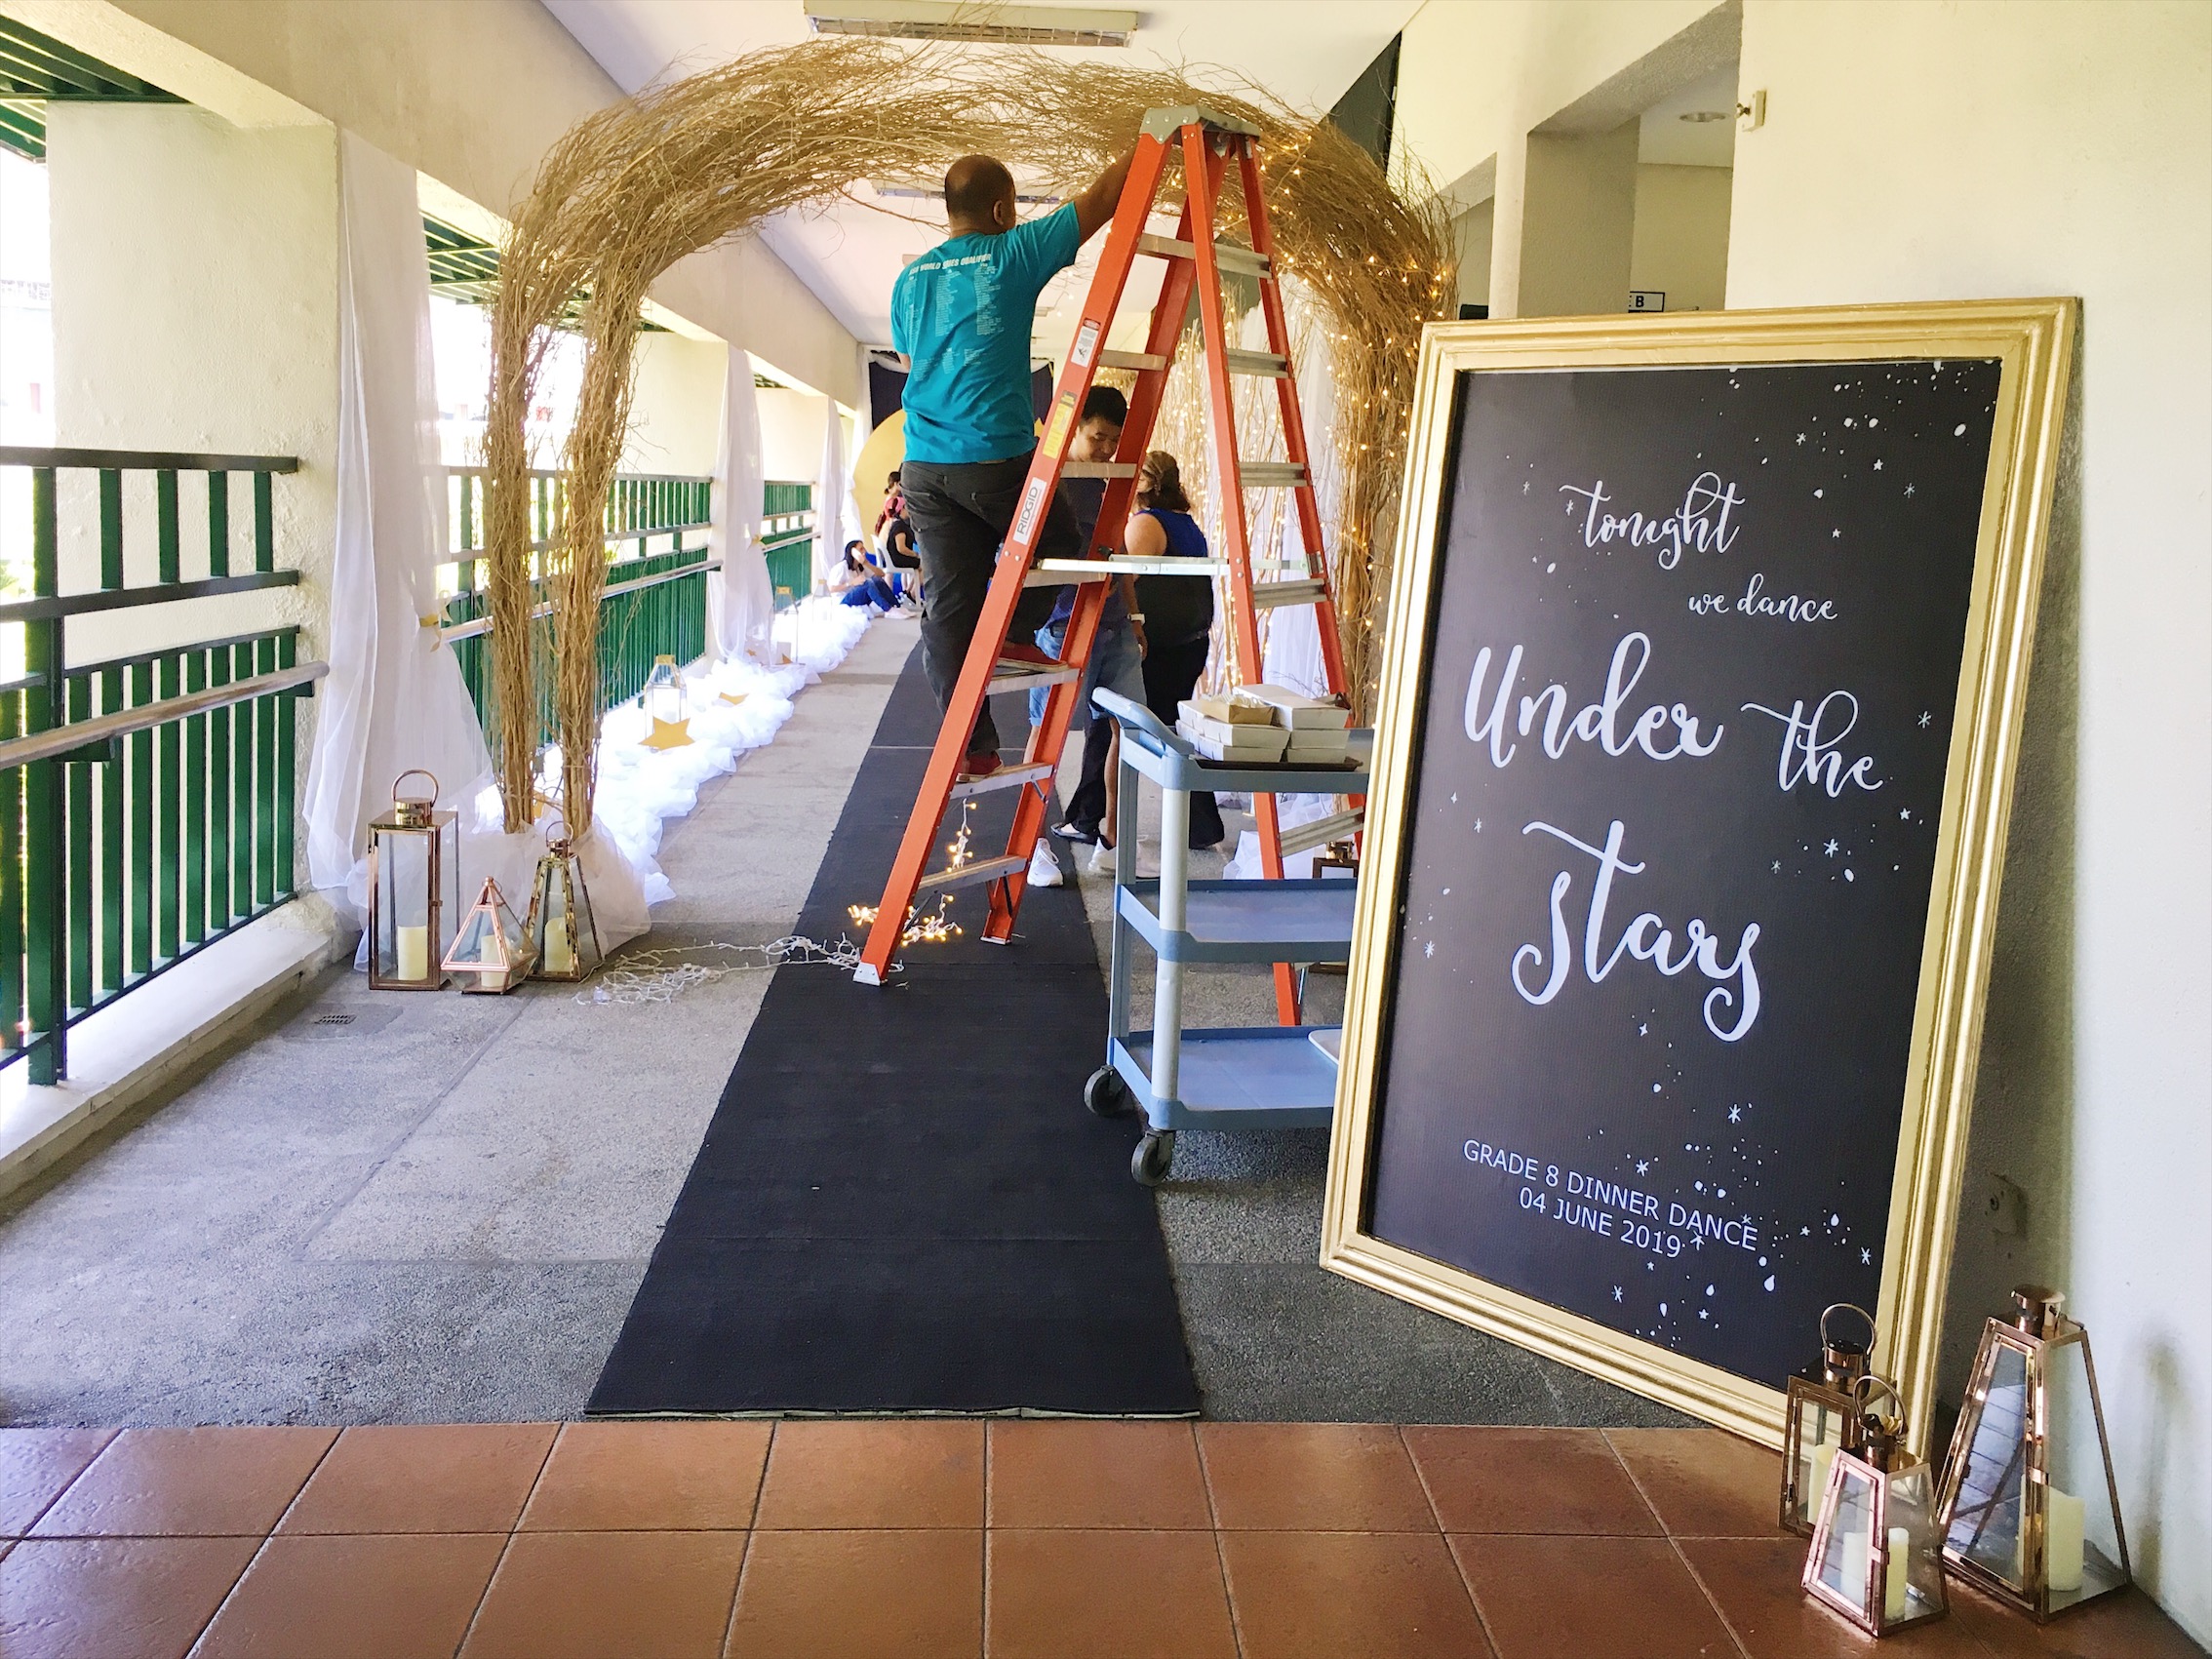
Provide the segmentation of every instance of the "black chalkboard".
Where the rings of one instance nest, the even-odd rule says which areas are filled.
[[[1837,1300],[1876,1305],[1999,384],[1999,362],[1981,359],[1460,374],[1418,706],[1407,755],[1400,905],[1388,953],[1363,1231],[1682,1356],[1777,1387],[1807,1359],[1819,1310]]]

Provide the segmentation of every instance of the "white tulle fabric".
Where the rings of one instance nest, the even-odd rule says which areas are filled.
[[[760,542],[765,475],[754,368],[748,353],[731,346],[728,358],[712,537],[723,566],[707,576],[708,655],[713,659],[767,659],[770,654],[770,629],[774,616],[772,582]]]
[[[864,536],[853,502],[845,418],[834,399],[827,399],[823,446],[818,475],[814,485],[815,573],[819,579],[834,579],[842,568],[844,549],[848,541]]]
[[[329,582],[329,675],[320,687],[303,803],[310,883],[336,902],[348,896],[359,909],[367,823],[388,805],[396,776],[417,767],[436,774],[448,803],[471,799],[492,765],[476,716],[452,652],[439,642],[434,569],[445,544],[445,482],[439,463],[427,266],[415,171],[347,132],[338,135],[340,201],[339,334],[336,539]]]

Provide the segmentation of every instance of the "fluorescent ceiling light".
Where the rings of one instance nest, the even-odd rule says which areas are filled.
[[[806,12],[815,34],[870,35],[923,40],[1096,47],[1126,47],[1139,22],[1139,13],[1129,10],[991,3],[987,0],[954,3],[950,0],[806,0]]]

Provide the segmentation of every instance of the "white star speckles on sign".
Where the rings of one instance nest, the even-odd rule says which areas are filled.
[[[1883,469],[1883,461],[1877,458],[1873,462],[1873,469],[1878,471]]]
[[[1901,821],[1911,821],[1911,813],[1909,809],[1901,809],[1899,816]]]
[[[1434,941],[1430,941],[1425,944],[1424,953],[1424,958],[1433,958],[1435,951],[1435,945]]]
[[[1474,828],[1476,833],[1481,833],[1481,821],[1479,816],[1475,821]]]
[[[1639,1023],[1639,1037],[1648,1035],[1648,1025],[1645,1023]]]
[[[1741,1124],[1741,1108],[1737,1106],[1730,1106],[1727,1116],[1730,1124]]]
[[[1917,724],[1920,729],[1925,730],[1932,724],[1932,713],[1925,711],[1918,718]]]
[[[1521,488],[1524,495],[1529,494],[1530,490],[1530,482],[1524,481]]]
[[[1909,483],[1904,492],[1904,494],[1908,498],[1913,496],[1916,493],[1916,486]]]
[[[1825,853],[1832,858],[1836,856],[1839,849],[1839,843],[1832,838],[1825,844],[1824,849]]]
[[[1622,1286],[1616,1285],[1612,1287],[1612,1297],[1615,1303],[1621,1303],[1624,1298],[1624,1291]]]
[[[1647,1175],[1651,1165],[1648,1160],[1638,1160],[1636,1166],[1637,1173],[1640,1176]]]
[[[1796,443],[1799,446],[1804,445],[1807,441],[1807,434],[1800,432],[1796,436]]]
[[[1782,868],[1781,861],[1777,860],[1772,863],[1772,869],[1773,873],[1780,873]]]
[[[1870,1247],[1862,1247],[1860,1252],[1862,1265],[1871,1265],[1872,1254]]]
[[[1840,528],[1832,530],[1832,539],[1840,539]]]

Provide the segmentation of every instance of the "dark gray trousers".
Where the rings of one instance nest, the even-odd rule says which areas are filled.
[[[1009,534],[1032,459],[1025,454],[986,462],[941,464],[906,459],[901,466],[901,485],[916,538],[926,588],[922,632],[926,671],[941,711],[946,707],[978,625],[1000,546]],[[1036,557],[1075,558],[1083,553],[1081,530],[1072,508],[1054,492],[1036,547]],[[1016,607],[1008,637],[1025,643],[1047,620],[1059,589],[1055,587],[1026,588]],[[968,746],[970,752],[999,749],[999,738],[987,699]]]

